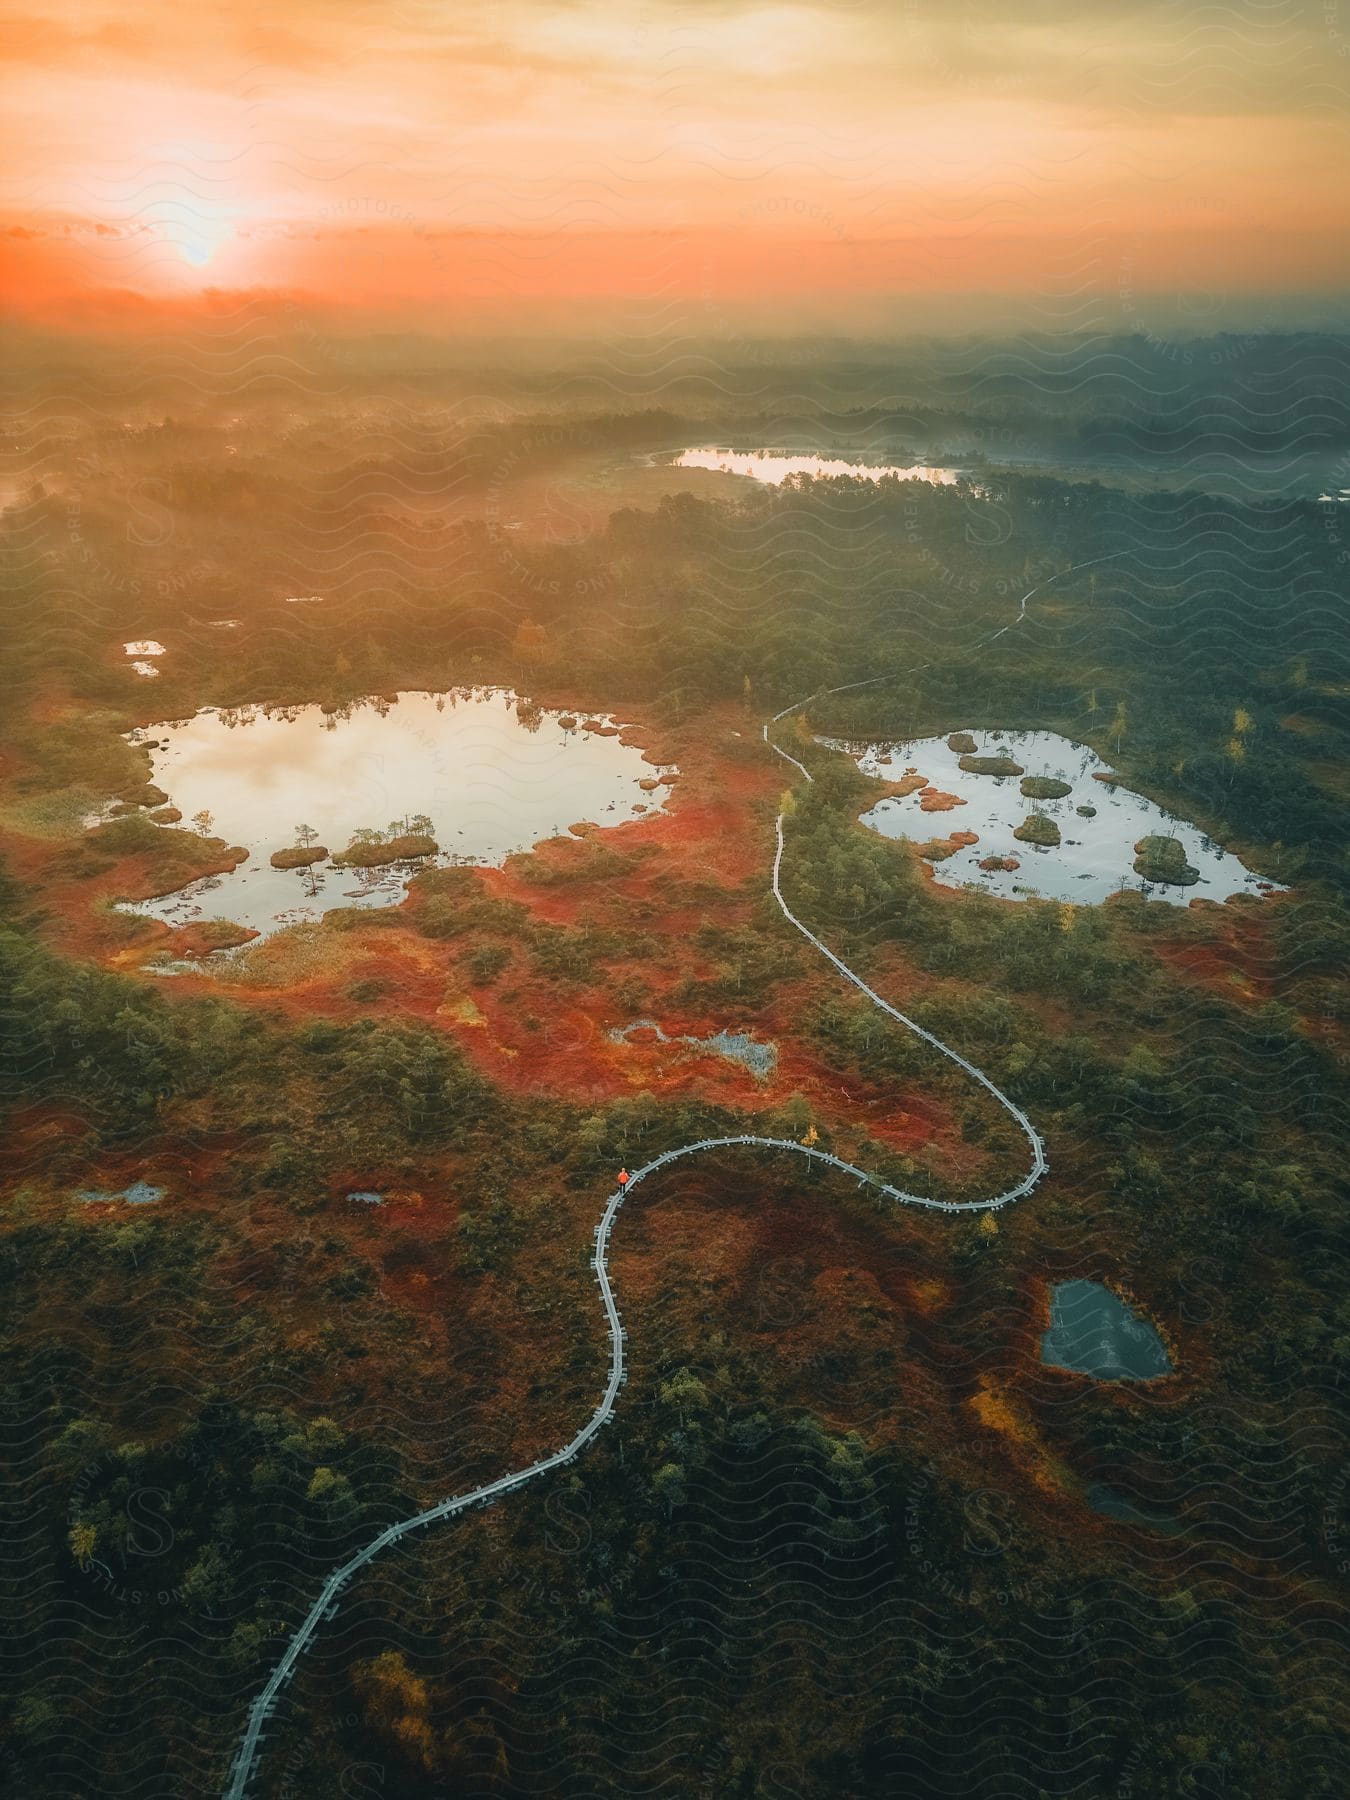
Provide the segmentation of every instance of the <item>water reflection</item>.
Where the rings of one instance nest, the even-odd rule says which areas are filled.
[[[392,840],[425,828],[439,847],[435,862],[494,864],[582,821],[613,827],[660,808],[665,790],[642,788],[658,774],[638,747],[620,740],[614,720],[546,711],[506,690],[490,689],[377,697],[329,714],[316,705],[275,708],[206,709],[190,719],[151,725],[129,737],[152,747],[152,779],[203,832],[249,849],[249,859],[232,872],[126,908],[177,925],[217,916],[264,933],[349,905],[380,907],[399,903],[419,862],[405,861],[370,867],[335,867],[330,859],[302,868],[273,868],[270,856],[308,844],[341,854],[363,830]]]
[[[1164,1345],[1156,1330],[1105,1285],[1080,1278],[1054,1286],[1051,1297],[1051,1325],[1042,1340],[1041,1357],[1046,1364],[1106,1380],[1146,1379],[1169,1373],[1172,1367]]]
[[[674,459],[674,466],[735,473],[775,486],[791,475],[802,474],[814,477],[851,476],[861,479],[879,480],[887,476],[925,481],[938,485],[954,485],[961,477],[961,470],[941,466],[921,465],[874,464],[840,458],[830,458],[810,453],[763,450],[739,451],[718,447],[706,446],[686,449]]]
[[[961,747],[972,735],[958,732],[951,736],[862,746],[832,739],[819,741],[853,755],[864,773],[898,783],[911,768],[927,780],[928,810],[923,787],[903,796],[885,798],[863,815],[863,823],[887,837],[927,840],[954,832],[973,832],[979,842],[960,846],[936,864],[935,879],[946,886],[977,887],[1010,900],[1037,897],[1093,904],[1126,887],[1183,906],[1196,895],[1223,900],[1237,893],[1275,892],[1279,885],[1254,873],[1197,828],[1168,813],[1146,797],[1095,778],[1111,772],[1091,748],[1051,732],[976,733],[974,755]],[[1147,880],[1135,867],[1137,843],[1150,836],[1173,840],[1180,846],[1178,865],[1196,873],[1183,884]],[[1013,836],[1035,814],[1051,821],[1060,840],[1043,845]],[[962,763],[1004,756],[1021,774],[993,775],[962,767]],[[1035,797],[1038,776],[1065,784],[1069,792],[1053,797]],[[932,791],[952,796],[962,804],[932,812]],[[987,859],[1006,865],[985,870]]]

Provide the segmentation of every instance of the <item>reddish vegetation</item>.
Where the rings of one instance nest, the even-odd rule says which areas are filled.
[[[1282,729],[1301,736],[1312,737],[1323,735],[1326,728],[1319,722],[1304,714],[1290,713],[1279,720]]]
[[[220,925],[207,921],[196,921],[173,931],[168,945],[175,956],[188,960],[206,956],[217,950],[239,946],[258,938],[260,934],[254,929],[233,925]]]
[[[1277,959],[1270,940],[1275,907],[1281,903],[1278,895],[1264,900],[1260,910],[1226,905],[1206,909],[1210,934],[1204,940],[1191,942],[1153,940],[1154,953],[1172,969],[1199,984],[1222,991],[1226,996],[1256,1003],[1272,998],[1277,989]]]
[[[78,1111],[60,1102],[55,1101],[16,1109],[7,1116],[5,1132],[0,1137],[0,1174],[6,1181],[21,1182],[46,1166],[49,1156],[81,1138],[87,1129],[86,1121]],[[107,1186],[90,1181],[89,1186]]]
[[[945,812],[966,804],[965,799],[926,785],[920,797],[919,803],[920,809],[923,813]]]
[[[133,896],[148,897],[153,883],[146,881],[146,857],[134,853],[112,856],[87,872],[72,869],[69,843],[0,830],[0,853],[13,878],[27,891],[41,895],[50,912],[44,930],[67,953],[120,966],[142,961],[147,943],[158,949],[178,947],[171,928],[147,922],[133,952],[117,948],[126,941],[115,925],[96,910],[97,903]],[[242,848],[222,846],[218,841],[201,839],[202,854],[193,867],[193,877],[227,873],[248,856]],[[130,919],[124,930],[140,930]]]
[[[225,1132],[206,1133],[166,1114],[152,1156],[141,1143],[122,1151],[105,1147],[92,1162],[72,1155],[88,1133],[88,1119],[57,1101],[20,1108],[10,1115],[0,1147],[0,1179],[15,1186],[44,1177],[56,1157],[62,1160],[61,1187],[69,1192],[87,1189],[117,1194],[139,1180],[165,1189],[166,1201],[140,1205],[115,1200],[81,1203],[77,1216],[95,1222],[113,1217],[123,1220],[143,1214],[149,1216],[172,1199],[175,1213],[196,1207],[209,1208],[212,1185],[238,1146],[237,1140]],[[48,1203],[65,1212],[70,1208],[65,1197]]]
[[[974,845],[979,842],[978,834],[967,831],[958,831],[950,834],[945,838],[934,838],[916,846],[919,855],[928,861],[944,861],[962,848]]]
[[[755,929],[761,915],[772,856],[772,822],[785,778],[738,707],[727,706],[644,748],[653,761],[678,763],[679,783],[656,777],[665,805],[621,828],[552,840],[477,877],[490,897],[521,904],[540,924],[642,933],[656,949],[634,960],[609,959],[589,984],[543,975],[523,947],[493,982],[478,985],[461,965],[485,940],[472,931],[450,940],[423,936],[416,926],[424,899],[412,896],[397,917],[326,935],[318,972],[257,987],[229,985],[230,998],[298,1014],[352,1018],[372,1011],[349,990],[379,983],[378,1013],[415,1017],[450,1033],[493,1081],[516,1092],[547,1092],[585,1104],[651,1090],[668,1096],[699,1095],[753,1114],[800,1095],[845,1152],[865,1134],[899,1152],[950,1139],[956,1167],[971,1160],[940,1103],[839,1076],[800,1037],[800,1019],[815,997],[834,989],[829,968],[807,957],[804,978],[732,1004],[697,1005],[675,997],[683,984],[716,976],[715,953],[702,953],[693,939],[702,926]],[[128,949],[91,907],[98,895],[144,892],[142,858],[124,857],[99,873],[69,876],[60,869],[66,846],[17,837],[6,846],[13,870],[50,904],[54,932],[65,949],[132,969],[164,949],[188,958],[210,948],[200,926],[174,932],[154,924]],[[741,1029],[778,1048],[778,1062],[766,1080],[709,1049],[660,1041],[650,1032],[616,1043],[609,1034],[635,1016],[614,994],[626,979],[641,985],[641,1014],[655,1018],[671,1039]],[[206,975],[178,977],[165,994],[213,992],[215,983]],[[259,945],[260,968],[284,969],[284,938]],[[551,869],[568,876],[551,884],[529,878]],[[614,851],[628,866],[612,873]],[[596,878],[583,872],[596,859]]]
[[[1008,1390],[985,1376],[967,1404],[980,1426],[999,1435],[1002,1447],[1029,1478],[1050,1497],[1059,1497],[1071,1484],[1071,1479],[1045,1443],[1035,1425]]]
[[[876,1411],[877,1388],[869,1373],[878,1356],[896,1369],[893,1426],[916,1416],[939,1419],[953,1409],[939,1359],[907,1357],[908,1342],[924,1328],[912,1317],[915,1263],[921,1267],[927,1254],[923,1237],[893,1215],[883,1223],[870,1211],[846,1203],[822,1205],[808,1188],[782,1189],[771,1173],[739,1170],[729,1163],[665,1178],[626,1217],[612,1260],[616,1277],[635,1316],[658,1320],[693,1304],[715,1307],[770,1350],[788,1402],[808,1405],[838,1429],[855,1428],[865,1407],[868,1430],[886,1431],[888,1421]],[[633,1352],[639,1380],[648,1341],[635,1338]]]
[[[645,747],[651,759],[679,763],[679,783],[647,782],[664,806],[621,828],[556,839],[474,878],[490,897],[520,904],[537,924],[643,933],[651,953],[603,963],[593,981],[565,981],[540,974],[522,943],[495,982],[475,984],[465,965],[483,937],[430,938],[418,928],[426,896],[349,931],[325,931],[318,972],[284,986],[226,989],[237,1003],[299,1015],[410,1017],[448,1033],[499,1087],[588,1106],[646,1091],[667,1099],[696,1094],[753,1116],[800,1094],[833,1149],[867,1163],[863,1140],[938,1163],[957,1180],[984,1172],[984,1152],[966,1143],[942,1100],[835,1070],[802,1038],[801,1019],[840,984],[826,964],[806,953],[799,977],[714,1010],[680,990],[718,971],[695,937],[704,925],[762,930],[776,806],[787,779],[744,712],[728,705]],[[1027,1396],[987,1380],[974,1390],[950,1311],[961,1288],[925,1219],[878,1211],[850,1186],[779,1171],[753,1157],[691,1161],[647,1186],[615,1243],[614,1266],[625,1304],[653,1319],[716,1297],[739,1326],[770,1340],[787,1391],[841,1430],[863,1424],[885,1435],[927,1417],[960,1455],[963,1439],[1008,1453],[1045,1495],[1060,1495],[1057,1467]],[[526,1455],[564,1438],[589,1400],[592,1371],[564,1372],[565,1333],[532,1317],[514,1332],[516,1303],[492,1275],[468,1279],[457,1252],[459,1170],[452,1156],[386,1169],[352,1169],[333,1179],[325,1225],[370,1263],[382,1294],[416,1317],[421,1335],[396,1357],[371,1359],[362,1371],[372,1408],[399,1382],[435,1379],[470,1439],[493,1443],[502,1418]],[[124,949],[91,907],[98,894],[139,891],[143,860],[129,856],[92,875],[72,873],[69,846],[8,834],[10,870],[44,902],[51,932],[67,950],[135,967],[146,948]],[[1157,953],[1188,978],[1263,999],[1274,984],[1268,910],[1223,909],[1206,919],[1214,942],[1157,944]],[[175,1213],[210,1204],[211,1177],[231,1152],[223,1137],[203,1142],[169,1107],[159,1155],[107,1159],[68,1185],[118,1189],[134,1178],[164,1184]],[[249,1247],[218,1273],[244,1305],[276,1288],[278,1259],[292,1253],[295,1217],[264,1198],[248,1213]],[[608,1034],[634,1016],[615,994],[627,977],[643,984],[642,1012],[674,1037],[740,1028],[777,1047],[780,1060],[766,1081],[717,1054],[641,1032],[615,1043]],[[18,1116],[2,1158],[18,1179],[43,1167],[84,1128],[52,1107]],[[331,1320],[331,1305],[297,1278],[285,1348],[307,1354]],[[878,952],[877,985],[904,1005],[934,986],[890,943]],[[544,1235],[520,1251],[519,1274],[542,1289],[557,1272],[558,1240]],[[881,1353],[897,1370],[893,1413],[876,1415],[874,1382],[850,1375]],[[433,1492],[447,1453],[438,1405],[424,1446]],[[218,991],[205,973],[163,984],[165,996]],[[186,954],[205,942],[162,928],[145,941]],[[117,1203],[80,1209],[92,1225],[135,1212]],[[569,1221],[581,1250],[594,1219],[583,1205]],[[317,1360],[321,1383],[345,1380],[343,1363]],[[382,1207],[348,1203],[347,1191],[381,1191]],[[352,988],[378,982],[376,1003],[353,1000]],[[634,1336],[636,1366],[660,1336]],[[925,780],[911,771],[892,791],[918,792]],[[962,905],[958,891],[936,884],[934,900]],[[529,876],[550,870],[577,877],[548,885]],[[974,832],[951,833],[951,850],[977,842]],[[1017,858],[988,858],[983,866],[1017,867]],[[477,1408],[490,1390],[492,1418]]]

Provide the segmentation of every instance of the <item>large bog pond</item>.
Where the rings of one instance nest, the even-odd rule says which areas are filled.
[[[454,862],[499,865],[506,857],[586,821],[600,827],[617,826],[660,808],[666,788],[653,785],[661,773],[608,717],[541,710],[506,690],[406,693],[327,714],[315,705],[284,709],[205,709],[190,719],[151,725],[129,736],[152,749],[152,779],[187,821],[209,813],[209,834],[249,849],[249,859],[230,874],[191,883],[173,894],[127,907],[177,926],[217,916],[264,933],[340,907],[397,905],[417,868]],[[313,847],[343,853],[361,831],[401,837],[421,815],[438,849],[432,857],[370,867],[335,867],[330,857],[304,868],[274,869],[270,857],[296,847],[298,827],[313,830]]]
[[[904,796],[885,797],[863,815],[863,823],[885,836],[927,842],[957,833],[973,833],[977,842],[961,845],[934,863],[936,881],[951,887],[974,887],[1013,900],[1035,897],[1092,904],[1128,887],[1183,906],[1196,895],[1221,901],[1235,894],[1275,891],[1278,885],[1256,874],[1199,829],[1169,813],[1146,797],[1094,777],[1111,772],[1091,748],[1051,732],[962,733],[866,747],[823,738],[822,742],[853,755],[865,774],[900,783],[912,769],[927,782]],[[1136,845],[1148,837],[1164,840],[1161,857],[1136,870]],[[1035,828],[1046,844],[1014,837],[1031,815],[1042,815],[1054,829]],[[1020,772],[998,775],[962,767],[963,760],[976,763],[1006,762]],[[1047,780],[1068,790],[1049,799],[1023,790]],[[962,803],[948,809],[932,810],[934,794],[948,794]],[[989,858],[1017,867],[982,868]]]

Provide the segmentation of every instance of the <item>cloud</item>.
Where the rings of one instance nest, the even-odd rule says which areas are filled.
[[[478,281],[506,293],[628,293],[668,279],[696,292],[702,257],[741,293],[758,276],[767,289],[841,283],[841,244],[855,245],[847,279],[873,293],[890,281],[1022,283],[1105,235],[1119,248],[1134,234],[1179,245],[1201,227],[1227,235],[1229,279],[1264,276],[1276,230],[1295,270],[1326,272],[1350,234],[1350,204],[1325,177],[1343,158],[1348,57],[1339,55],[1326,0],[1228,0],[1222,8],[1156,0],[790,0],[504,0],[487,10],[403,0],[291,0],[281,9],[247,0],[221,14],[145,0],[84,0],[76,15],[11,20],[0,70],[9,98],[0,127],[0,202],[13,255],[28,237],[62,241],[62,257],[30,260],[35,293],[176,288],[180,281],[379,292],[361,247],[379,246],[409,303],[434,305],[468,278],[428,246],[450,237]],[[667,263],[626,254],[662,242]],[[731,231],[745,247],[735,259],[719,248]],[[493,270],[475,246],[502,246]]]

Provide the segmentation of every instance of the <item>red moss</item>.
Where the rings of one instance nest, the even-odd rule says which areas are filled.
[[[169,943],[173,955],[186,959],[199,958],[221,949],[240,946],[259,937],[260,933],[253,929],[232,924],[206,920],[194,922],[173,931]]]
[[[1270,943],[1271,915],[1264,910],[1217,906],[1213,908],[1214,935],[1198,942],[1172,942],[1152,939],[1152,948],[1160,960],[1189,981],[1237,999],[1255,1003],[1270,999],[1276,991],[1276,954]]]
[[[904,1153],[940,1147],[944,1159],[971,1160],[944,1108],[931,1100],[840,1075],[799,1040],[802,1010],[836,986],[828,967],[809,963],[806,980],[746,998],[742,1007],[709,1011],[675,997],[686,982],[714,976],[714,961],[692,941],[702,925],[753,926],[759,917],[772,856],[772,820],[784,781],[775,759],[748,736],[744,712],[728,705],[690,721],[659,746],[660,761],[679,762],[681,779],[662,808],[620,828],[550,841],[498,868],[475,871],[475,879],[490,897],[519,903],[540,924],[648,933],[660,954],[610,963],[588,984],[563,983],[535,972],[528,954],[519,954],[495,984],[475,985],[463,973],[463,960],[490,938],[471,932],[450,940],[420,936],[416,923],[428,897],[416,888],[402,907],[333,937],[331,958],[319,974],[284,988],[230,986],[230,999],[298,1016],[346,1019],[370,1013],[348,990],[377,981],[380,1015],[414,1017],[448,1033],[492,1080],[518,1093],[544,1092],[585,1105],[646,1090],[670,1097],[698,1096],[753,1115],[800,1093],[846,1151],[866,1136]],[[659,1042],[651,1032],[617,1044],[607,1034],[629,1020],[615,1006],[614,989],[627,978],[642,986],[642,1012],[658,1019],[669,1036],[706,1037],[729,1025],[779,1047],[779,1061],[767,1081],[715,1052]],[[86,912],[91,884],[85,881],[72,905],[53,907],[69,948],[108,955]],[[155,949],[200,947],[191,935],[156,926],[143,944],[112,957],[133,967]],[[163,990],[174,997],[212,990],[209,977],[186,976]],[[51,891],[40,867],[48,851],[28,846],[37,885]],[[126,891],[130,874],[114,867],[105,878],[108,889]],[[540,869],[555,869],[570,878],[543,885],[528,878]],[[628,866],[613,874],[615,850]],[[352,1187],[375,1186],[368,1173]]]

